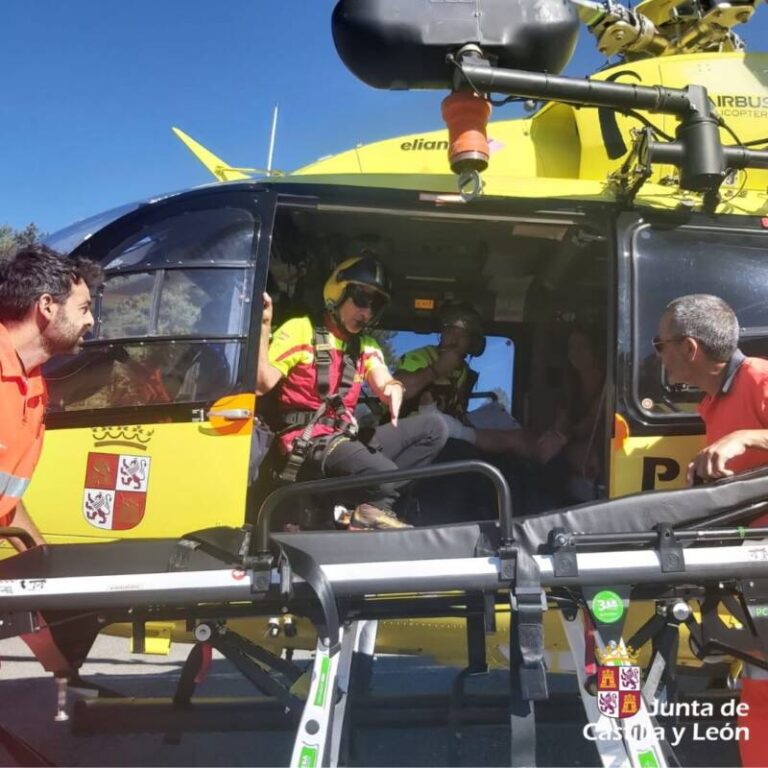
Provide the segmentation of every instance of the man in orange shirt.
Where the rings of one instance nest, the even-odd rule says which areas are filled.
[[[739,325],[735,314],[728,304],[716,296],[694,294],[677,298],[669,304],[660,320],[654,346],[666,370],[670,382],[694,385],[706,394],[698,408],[706,428],[706,445],[688,465],[688,483],[692,484],[696,477],[706,481],[728,476],[768,464],[768,360],[747,357],[738,349]],[[742,683],[741,701],[748,704],[748,715],[739,718],[739,725],[747,728],[751,738],[739,742],[743,766],[765,766],[768,750],[768,675],[762,670],[748,663]],[[766,526],[768,519],[762,518],[755,523]]]
[[[98,264],[83,258],[69,259],[44,246],[27,247],[0,264],[0,526],[13,526],[25,530],[38,545],[43,539],[23,505],[22,496],[30,481],[42,448],[46,389],[40,366],[56,354],[71,354],[78,351],[85,335],[95,323],[91,311],[91,291],[102,282],[102,270]],[[10,539],[15,548],[20,551],[24,548],[20,539]]]

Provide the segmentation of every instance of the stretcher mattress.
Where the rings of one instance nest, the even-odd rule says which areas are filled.
[[[668,524],[674,527],[688,525],[734,510],[768,500],[768,470],[762,469],[710,484],[686,489],[641,493],[517,519],[513,522],[514,539],[525,546],[532,553],[538,552],[546,544],[551,529],[562,528],[570,532],[611,534],[645,532],[660,524]]]

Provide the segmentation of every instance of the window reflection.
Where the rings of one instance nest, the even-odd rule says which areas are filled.
[[[247,319],[246,308],[250,302],[250,283],[253,272],[242,270],[179,270],[167,271],[164,276],[156,331],[157,335],[198,335],[221,336],[243,333]]]
[[[106,339],[113,338],[140,337],[149,335],[151,331],[150,325],[151,309],[155,275],[148,273],[136,273],[125,275],[115,275],[110,277],[105,284],[100,303],[98,337]]]
[[[191,212],[184,212],[148,225],[124,240],[111,250],[103,263],[106,270],[115,270],[142,267],[156,267],[189,263],[251,262],[255,222],[253,215],[246,209],[222,208]]]
[[[158,405],[167,403],[212,401],[234,390],[240,353],[248,330],[254,270],[253,249],[259,221],[248,208],[226,207],[218,195],[209,209],[186,210],[147,222],[110,248],[100,260],[106,271],[105,287],[95,303],[96,326],[85,351],[78,356],[50,361],[43,370],[49,383],[50,406],[53,411]],[[90,233],[101,219],[96,218],[76,230],[59,233],[68,238]]]
[[[241,342],[213,342],[191,341],[186,343],[176,342],[117,344],[86,350],[74,357],[55,358],[46,365],[44,371],[49,391],[49,409],[53,412],[102,408],[167,404],[177,402],[191,402],[212,401],[231,391],[234,381],[235,366],[241,346]]]
[[[768,236],[763,234],[689,229],[663,230],[645,224],[633,234],[634,295],[637,309],[634,333],[634,367],[636,378],[635,398],[643,410],[660,416],[687,414],[695,417],[695,407],[703,395],[698,389],[667,386],[660,361],[651,344],[659,319],[668,303],[679,296],[695,293],[705,293],[720,296],[733,307],[742,328],[743,349],[747,343],[750,329],[768,329]],[[764,338],[768,333],[759,333]]]
[[[135,202],[117,207],[75,223],[48,236],[44,241],[47,246],[63,254],[68,254],[92,235],[118,219],[139,208],[141,203]]]

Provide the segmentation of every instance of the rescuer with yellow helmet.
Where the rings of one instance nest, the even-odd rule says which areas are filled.
[[[288,320],[271,335],[272,303],[270,296],[264,293],[256,391],[260,396],[277,388],[279,419],[278,443],[286,461],[279,477],[286,482],[313,477],[355,475],[428,465],[446,443],[447,429],[438,415],[421,415],[402,421],[398,419],[405,392],[402,382],[392,377],[386,365],[380,345],[366,332],[380,317],[391,298],[391,285],[383,264],[369,252],[344,261],[332,271],[323,288],[324,312],[318,323],[306,316]],[[392,510],[398,494],[395,486],[386,485],[349,496],[355,505],[349,524],[351,530],[401,528],[408,527]],[[359,437],[354,411],[364,382],[388,409],[391,422],[375,430],[373,438],[364,443]]]

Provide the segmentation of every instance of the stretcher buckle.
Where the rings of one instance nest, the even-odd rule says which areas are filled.
[[[682,548],[675,534],[674,529],[668,524],[662,523],[657,526],[659,539],[658,543],[661,568],[662,572],[666,573],[675,572],[685,572],[685,561]]]
[[[269,591],[271,584],[271,577],[273,558],[270,553],[259,553],[255,555],[243,558],[243,565],[245,569],[250,569],[252,575],[251,594],[262,596]]]
[[[521,587],[516,588],[511,592],[510,599],[511,608],[514,611],[522,610],[523,612],[533,609],[543,611],[548,610],[548,604],[545,591],[539,587]]]
[[[547,700],[549,696],[545,665],[543,660],[531,666],[523,664],[519,670],[521,693],[523,699],[530,701],[540,701]]]
[[[503,582],[514,582],[516,579],[516,568],[518,551],[516,547],[510,544],[502,544],[499,548],[500,569],[499,570],[499,580]]]
[[[578,565],[578,561],[572,534],[563,528],[555,528],[550,532],[548,540],[548,546],[552,553],[554,572],[555,577],[571,577],[579,575]]]

